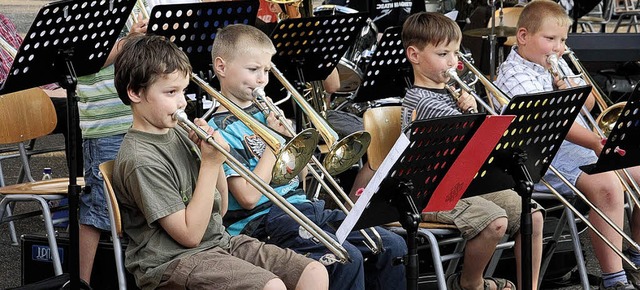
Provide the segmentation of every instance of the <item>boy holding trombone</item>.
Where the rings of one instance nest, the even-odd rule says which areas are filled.
[[[516,38],[517,44],[499,69],[496,85],[510,96],[563,89],[578,85],[584,85],[585,81],[577,77],[569,79],[560,76],[573,73],[562,57],[566,48],[565,43],[572,20],[560,5],[551,1],[533,1],[524,8],[519,18]],[[583,116],[578,116],[552,162],[553,166],[574,186],[582,192],[587,198],[619,227],[624,225],[624,192],[618,177],[612,172],[589,175],[582,172],[579,167],[596,161],[603,147],[603,138],[590,131]],[[634,289],[627,280],[640,290],[640,272],[631,269],[625,273],[621,258],[591,231],[592,244],[603,274],[601,289]],[[609,226],[601,216],[591,213],[589,220],[617,249],[622,249],[622,237]],[[548,171],[543,178],[562,194],[571,195],[573,190],[553,173]],[[637,207],[633,211],[631,227],[633,241],[640,241],[640,212]],[[636,264],[640,265],[640,253],[631,248],[628,253],[630,260]],[[585,107],[590,111],[595,103],[593,92],[586,101]],[[640,170],[636,168],[629,168],[632,178],[640,181]],[[536,184],[535,191],[549,191],[543,184]]]
[[[227,208],[227,183],[221,167],[226,157],[210,143],[199,140],[194,133],[177,128],[176,116],[186,105],[184,91],[189,83],[191,68],[187,57],[178,47],[159,36],[136,35],[128,38],[115,63],[115,83],[118,94],[124,103],[131,106],[133,114],[133,125],[126,134],[115,162],[113,184],[120,204],[124,231],[130,239],[126,252],[125,266],[135,276],[137,285],[143,289],[320,289],[328,289],[328,276],[324,267],[319,263],[288,250],[265,244],[245,235],[230,237],[222,223],[222,218]],[[224,139],[202,120],[196,120],[197,124],[224,149],[229,148]]]
[[[256,189],[229,167],[225,166],[230,195],[229,200],[229,212],[225,218],[225,224],[232,235],[245,233],[271,244],[292,249],[322,262],[330,272],[330,289],[365,289],[365,280],[367,289],[406,289],[404,265],[394,265],[393,258],[405,256],[407,252],[404,240],[399,236],[381,228],[376,228],[382,237],[383,251],[375,256],[365,244],[363,236],[357,232],[352,233],[343,245],[351,259],[345,263],[337,263],[335,256],[323,245],[316,242],[292,218],[271,202]],[[272,111],[266,115],[253,102],[253,90],[267,86],[269,72],[271,68],[271,58],[276,51],[269,37],[255,27],[240,24],[227,26],[218,32],[213,44],[212,55],[214,71],[220,82],[222,95],[261,122],[286,136],[291,136]],[[313,201],[308,200],[303,190],[298,188],[299,182],[297,177],[283,185],[277,186],[272,183],[272,177],[275,157],[259,136],[221,105],[213,115],[209,123],[213,128],[219,128],[222,135],[230,145],[232,154],[242,161],[243,165],[262,178],[265,182],[273,185],[275,191],[322,229],[334,238],[336,223],[340,222],[346,217],[342,211],[325,209],[323,200]],[[363,255],[368,257],[366,264]]]
[[[459,50],[462,34],[459,27],[454,21],[439,13],[424,12],[411,15],[403,25],[402,39],[408,59],[413,68],[415,84],[407,93],[403,101],[402,126],[406,128],[413,119],[426,119],[460,114],[478,109],[475,100],[466,92],[462,92],[457,99],[453,98],[454,91],[447,91],[447,83],[450,78],[449,71],[458,64],[457,54]],[[462,199],[453,210],[445,212],[436,212],[423,214],[423,220],[456,225],[467,242],[465,247],[463,271],[447,278],[447,288],[452,290],[469,289],[515,289],[515,285],[506,279],[492,278],[483,278],[483,273],[494,252],[496,246],[506,233],[516,238],[515,251],[519,278],[521,273],[520,230],[521,198],[511,189]],[[532,218],[533,225],[532,240],[532,289],[537,289],[542,249],[542,231],[543,217],[538,205],[534,203]]]

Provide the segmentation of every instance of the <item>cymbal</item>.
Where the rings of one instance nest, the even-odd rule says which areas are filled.
[[[504,37],[515,36],[517,31],[517,27],[501,26],[497,26],[494,28],[494,32],[497,38],[498,37]],[[478,29],[473,29],[465,31],[464,35],[475,37],[480,37],[487,36],[491,35],[491,28],[476,28]]]

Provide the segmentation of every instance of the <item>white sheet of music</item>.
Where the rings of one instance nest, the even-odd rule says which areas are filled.
[[[386,177],[393,166],[409,144],[409,138],[404,134],[400,134],[400,136],[370,181],[364,189],[364,190],[352,209],[336,232],[339,244],[343,243],[356,224],[372,197],[377,191],[382,181]]]

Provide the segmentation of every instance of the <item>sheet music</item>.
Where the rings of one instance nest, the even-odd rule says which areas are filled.
[[[392,167],[393,166],[409,144],[409,138],[404,134],[400,134],[398,139],[366,187],[352,209],[336,232],[339,244],[343,243],[348,235],[352,230],[374,194],[376,193],[381,183],[388,174]]]

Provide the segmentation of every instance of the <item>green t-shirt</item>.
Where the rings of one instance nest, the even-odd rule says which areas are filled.
[[[211,189],[211,194],[215,194],[214,206],[209,223],[201,243],[195,248],[185,248],[174,240],[170,236],[161,226],[158,220],[185,208],[191,199],[199,172],[200,160],[200,151],[188,138],[183,129],[173,129],[162,135],[152,134],[130,129],[125,136],[114,165],[113,185],[119,202],[124,232],[130,239],[126,250],[125,267],[135,275],[138,286],[144,289],[156,289],[167,266],[175,259],[191,255],[218,246],[228,250],[230,236],[226,233],[220,212],[220,195],[215,189]]]

